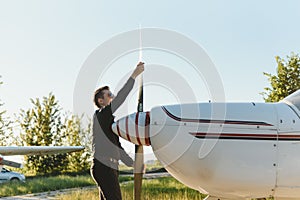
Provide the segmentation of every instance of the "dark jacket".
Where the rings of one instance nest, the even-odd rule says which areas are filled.
[[[128,166],[133,166],[133,161],[124,150],[121,145],[119,141],[119,137],[112,131],[111,126],[114,122],[114,118],[113,114],[125,100],[128,95],[132,89],[135,82],[133,78],[129,78],[127,82],[112,101],[110,105],[96,111],[93,117],[93,139],[92,143],[93,153],[93,157],[103,163],[108,165],[112,164],[111,161],[116,160],[121,160]]]

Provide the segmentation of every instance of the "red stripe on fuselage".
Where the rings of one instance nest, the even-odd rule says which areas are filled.
[[[135,129],[137,141],[139,145],[142,145],[141,140],[140,142],[139,131],[138,123],[139,119],[139,112],[136,113],[135,122]]]
[[[128,124],[129,116],[127,116],[126,119],[126,134],[127,140],[131,142],[130,135],[129,137]]]
[[[119,136],[121,137],[121,135],[119,127],[119,119],[117,122],[117,131]]]
[[[151,144],[149,136],[150,128],[150,112],[146,112],[145,123],[145,145],[150,146]]]

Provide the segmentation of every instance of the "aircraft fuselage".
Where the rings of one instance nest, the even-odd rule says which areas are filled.
[[[222,199],[243,199],[273,196],[283,199],[300,198],[300,127],[299,112],[295,106],[281,102],[279,103],[204,103],[172,105],[155,107],[148,113],[133,114],[119,120],[113,128],[119,135],[136,143],[142,144],[151,143],[154,153],[171,175],[186,185],[203,193]],[[150,118],[147,123],[147,116]]]

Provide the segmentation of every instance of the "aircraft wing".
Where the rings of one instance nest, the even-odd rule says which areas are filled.
[[[19,155],[39,155],[52,154],[65,153],[83,150],[85,148],[81,146],[14,146],[12,147],[0,147],[0,155],[4,156]]]
[[[20,168],[22,165],[19,163],[12,161],[7,160],[2,156],[22,155],[48,155],[53,154],[66,153],[83,150],[85,148],[81,146],[16,146],[10,147],[4,146],[0,147],[0,170],[2,169],[2,165],[5,165],[13,167]]]

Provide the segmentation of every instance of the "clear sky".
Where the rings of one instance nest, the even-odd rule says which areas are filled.
[[[126,1],[105,1],[87,0],[83,1],[51,0],[0,0],[0,74],[4,83],[0,88],[0,98],[5,104],[5,108],[11,116],[22,108],[27,108],[31,105],[29,99],[46,96],[51,92],[55,94],[64,110],[73,111],[73,95],[76,78],[84,62],[94,49],[115,35],[138,28],[140,24],[144,27],[154,27],[172,30],[185,35],[203,47],[214,63],[222,79],[227,101],[264,101],[259,94],[268,84],[267,78],[263,76],[263,72],[275,73],[276,69],[275,56],[287,57],[292,52],[299,53],[300,41],[300,28],[299,24],[300,16],[300,1],[296,0],[279,1],[271,0],[260,1],[256,0],[216,0],[206,1],[202,0],[186,1],[161,1],[157,0],[147,1],[136,0]],[[149,53],[145,60],[146,64],[157,63],[164,60],[163,64],[174,63],[176,59],[172,60],[171,56],[167,55],[163,58],[158,58]],[[165,104],[173,102],[162,93],[160,99],[153,93],[145,100]],[[104,80],[114,87],[121,73],[118,69],[118,63],[112,73],[114,78]],[[130,54],[124,63],[128,63],[134,67],[138,58],[130,60],[135,57]],[[201,94],[197,94],[197,101],[208,101]],[[197,82],[191,81],[192,87],[197,87]],[[99,85],[104,83],[103,79],[99,81]],[[180,66],[173,69],[180,71]],[[155,104],[148,104],[149,109]],[[159,51],[155,55],[159,56]]]

